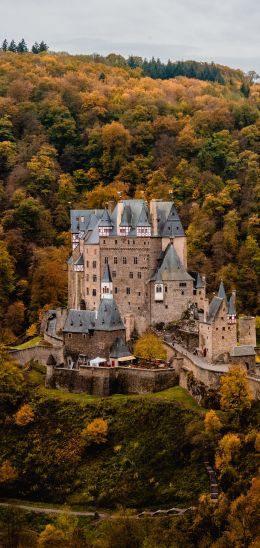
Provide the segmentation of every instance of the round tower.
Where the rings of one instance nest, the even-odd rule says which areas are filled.
[[[239,341],[240,345],[249,345],[255,347],[256,345],[256,321],[255,317],[248,316],[244,316],[239,318]]]

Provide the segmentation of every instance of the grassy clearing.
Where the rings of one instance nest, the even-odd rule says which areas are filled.
[[[37,336],[32,339],[31,339],[20,345],[13,347],[12,348],[12,349],[17,350],[21,350],[29,348],[37,345],[43,341],[43,339],[41,336]]]
[[[118,394],[110,396],[107,399],[114,401],[126,401],[130,399],[156,399],[168,402],[177,402],[185,408],[200,412],[204,410],[190,395],[185,389],[179,386],[176,386],[160,392],[137,395],[122,395]],[[65,391],[50,389],[48,389],[42,386],[37,389],[37,394],[45,398],[53,398],[62,401],[74,401],[83,406],[88,403],[97,402],[101,400],[101,397],[84,394],[76,394]]]

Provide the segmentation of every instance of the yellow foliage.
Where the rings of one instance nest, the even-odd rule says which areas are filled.
[[[146,332],[145,334],[138,339],[134,346],[134,354],[138,357],[143,358],[149,360],[153,360],[158,359],[165,360],[167,357],[167,353],[161,341],[154,333],[150,332]]]
[[[17,478],[18,475],[16,470],[12,465],[9,460],[5,460],[0,467],[0,483],[5,483],[13,481]]]
[[[240,413],[248,409],[250,409],[251,405],[252,397],[246,376],[246,372],[239,366],[234,366],[236,367],[231,368],[229,372],[221,377],[220,382],[220,387],[221,401],[220,399],[221,409],[227,411],[233,411],[237,413]]]
[[[47,524],[45,528],[40,534],[38,540],[38,546],[42,547],[55,548],[59,546],[64,547],[64,536],[62,531],[51,524]]]
[[[107,421],[101,418],[96,418],[98,419],[95,419],[84,428],[81,434],[83,438],[90,442],[90,443],[94,443],[99,444],[107,442],[108,425]]]
[[[25,426],[34,420],[34,413],[31,406],[28,404],[24,404],[17,412],[15,415],[15,423],[19,426]]]
[[[241,445],[241,441],[238,435],[233,433],[228,433],[221,439],[219,443],[218,452],[215,459],[215,464],[217,469],[220,469],[228,465],[237,455],[239,451]]]
[[[37,325],[38,324],[34,323],[29,326],[29,327],[26,331],[27,338],[28,337],[33,337],[37,334],[38,328],[37,330]]]
[[[206,413],[204,421],[204,427],[207,434],[214,437],[221,429],[223,427],[222,423],[214,410],[210,410],[210,411]]]

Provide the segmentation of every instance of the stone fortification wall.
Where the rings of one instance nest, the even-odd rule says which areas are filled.
[[[173,369],[156,370],[146,369],[126,368],[122,367],[110,368],[98,367],[100,368],[83,367],[78,370],[72,370],[61,368],[54,368],[48,365],[46,379],[46,386],[52,388],[58,388],[67,390],[78,393],[82,392],[103,397],[118,393],[123,394],[139,394],[160,391],[173,386],[177,384],[177,377]]]
[[[25,365],[27,363],[31,360],[37,360],[41,365],[46,365],[51,353],[58,364],[63,362],[64,358],[63,357],[63,346],[50,347],[42,345],[38,345],[36,346],[25,349],[19,350],[10,350],[9,353],[12,359],[21,365]]]

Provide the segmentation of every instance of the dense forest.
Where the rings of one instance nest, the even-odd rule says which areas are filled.
[[[242,78],[242,73],[223,67],[220,73],[226,75],[222,80],[211,82],[209,76],[183,72],[191,79],[173,72],[174,78],[146,77],[144,67],[135,62],[119,63],[120,55],[104,59],[94,56],[76,56],[44,52],[37,54],[0,51],[0,318],[2,342],[12,343],[27,330],[32,334],[44,306],[66,305],[67,284],[66,259],[69,253],[69,207],[101,207],[111,200],[127,197],[174,199],[188,235],[190,270],[198,269],[206,275],[209,292],[213,292],[222,277],[228,289],[236,288],[239,313],[258,313],[257,286],[259,277],[258,210],[260,171],[259,161],[260,143],[260,86]]]

